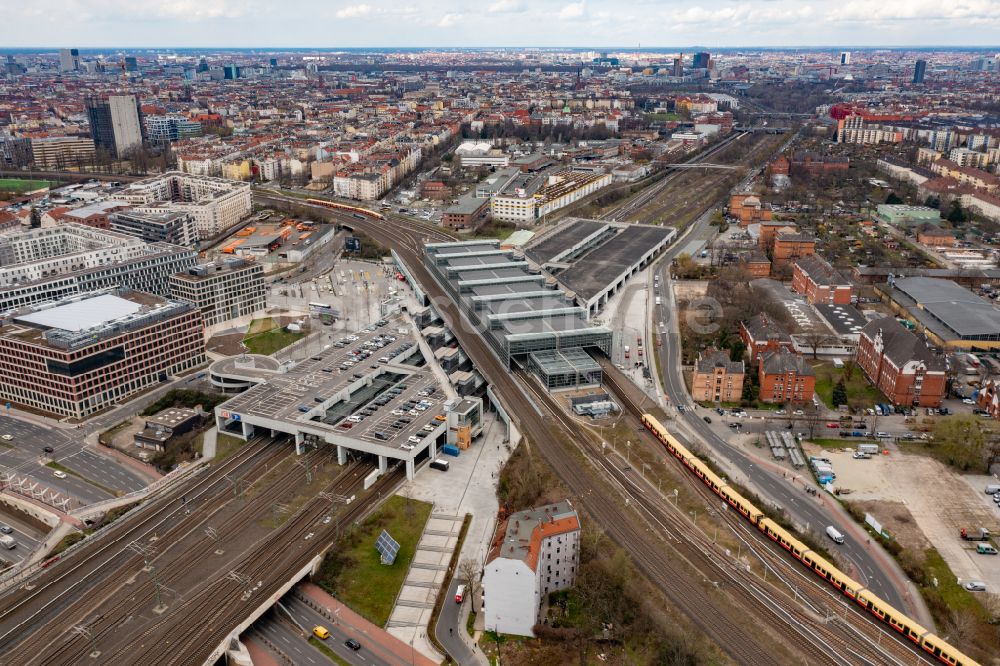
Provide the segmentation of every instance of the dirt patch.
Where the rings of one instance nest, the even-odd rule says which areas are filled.
[[[242,350],[240,343],[244,337],[241,332],[236,334],[217,335],[210,338],[207,343],[207,348],[209,352],[230,356],[239,354]]]
[[[888,531],[903,548],[912,552],[923,552],[932,545],[918,525],[913,515],[904,503],[900,502],[876,501],[867,500],[852,503],[862,511],[870,514],[881,523],[884,530]]]

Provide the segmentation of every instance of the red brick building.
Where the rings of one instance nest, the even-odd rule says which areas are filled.
[[[808,234],[779,232],[774,239],[772,255],[772,263],[775,270],[786,267],[795,259],[814,255],[816,248],[816,239]]]
[[[814,393],[816,377],[813,368],[799,355],[783,348],[776,351],[764,352],[760,358],[758,371],[760,389],[759,400],[763,402],[785,404],[785,403],[800,404],[811,400]]]
[[[1000,419],[1000,386],[995,380],[987,380],[979,391],[977,397],[977,405],[988,412],[994,419]]]
[[[782,348],[792,350],[792,341],[788,332],[779,324],[765,314],[759,314],[740,324],[740,336],[746,346],[752,368],[759,355],[769,351],[776,351]]]
[[[923,341],[904,327],[892,316],[869,322],[861,331],[855,355],[856,362],[868,379],[892,404],[902,406],[939,407],[946,392],[947,376],[944,358],[930,351]]]
[[[752,223],[772,220],[773,212],[768,204],[764,204],[756,194],[748,193],[730,195],[729,214],[739,220],[739,227],[745,228]]]
[[[790,164],[791,170],[796,171],[800,170],[813,174],[832,172],[845,172],[849,169],[850,161],[848,157],[844,156],[835,156],[823,155],[809,151],[800,151],[793,154]]]
[[[709,349],[701,353],[695,367],[692,384],[692,396],[696,401],[717,402],[737,402],[741,399],[745,373],[743,361],[730,361],[729,352]]]
[[[928,246],[937,247],[953,247],[956,241],[955,236],[949,231],[932,224],[926,224],[917,229],[916,234],[918,243]]]
[[[811,255],[796,260],[793,266],[792,283],[791,287],[793,291],[804,295],[809,303],[814,304],[820,303],[825,304],[846,305],[851,303],[853,294],[853,287],[850,281],[819,256]]]
[[[770,276],[771,261],[761,252],[756,251],[742,257],[740,263],[741,267],[753,278],[765,278]]]

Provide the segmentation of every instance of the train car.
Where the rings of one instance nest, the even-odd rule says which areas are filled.
[[[870,592],[795,537],[787,530],[768,517],[752,503],[723,482],[697,457],[671,435],[652,414],[641,414],[641,422],[664,444],[665,448],[725,500],[740,511],[751,523],[833,587],[854,601],[943,663],[955,666],[980,666],[977,662]]]
[[[385,216],[378,212],[363,207],[350,205],[337,202],[315,199],[306,199],[306,203],[323,207],[335,210],[341,210],[360,218],[369,218],[373,219],[384,220]]]

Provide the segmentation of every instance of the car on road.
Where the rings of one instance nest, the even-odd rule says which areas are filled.
[[[787,413],[786,410],[782,409],[779,409],[774,412],[776,416],[777,415],[784,415]]]
[[[725,412],[724,411],[721,407],[717,407],[715,410],[718,415],[723,416],[724,416]]]
[[[703,419],[706,423],[712,423],[712,419],[708,416],[704,416]]]
[[[732,429],[741,429],[742,427],[741,423],[734,422],[733,423],[729,423],[728,426]]]
[[[853,458],[856,459],[870,459],[871,457],[869,454],[864,452],[858,451],[853,454]]]
[[[460,584],[456,589],[455,602],[459,604],[463,603],[466,587],[464,584]]]
[[[800,409],[801,410],[795,410],[793,413],[794,416],[802,416],[804,415],[804,411]]]
[[[61,479],[65,479],[67,478],[67,474],[66,473],[61,471],[62,470],[55,470],[53,474],[57,478]]]
[[[352,638],[348,638],[345,642],[344,645],[354,651],[359,651],[361,648],[361,644],[356,640]]]
[[[840,424],[836,422],[828,422],[826,425],[827,428],[832,429],[838,429],[840,428]]]
[[[49,454],[53,453],[55,449],[51,446],[46,446],[44,447],[43,448],[43,452]]]
[[[14,530],[9,526],[5,524],[0,524],[0,533],[7,534],[11,534]]]
[[[313,634],[318,638],[324,640],[328,639],[330,635],[329,631],[323,626],[318,625],[312,628]]]
[[[970,398],[965,398],[962,400],[963,404],[972,405],[976,404],[975,400],[974,400]]]
[[[986,591],[986,584],[981,581],[970,581],[964,584],[965,589],[972,591]]]
[[[9,434],[5,434],[1,436],[0,437],[3,441],[11,441],[13,438],[13,436]]]

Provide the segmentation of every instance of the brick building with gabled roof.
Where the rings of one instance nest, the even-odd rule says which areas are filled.
[[[579,561],[581,526],[579,516],[567,499],[559,502],[511,514],[497,529],[494,542],[487,559],[482,582],[483,599],[482,604],[486,629],[499,633],[532,636],[544,600],[549,593],[572,586],[575,581]]]
[[[814,304],[821,303],[825,304],[844,305],[850,304],[853,296],[853,287],[849,280],[818,255],[810,255],[799,259],[794,262],[791,287],[793,291],[804,295],[809,303]]]
[[[783,403],[801,404],[811,400],[814,392],[816,377],[814,369],[799,355],[790,351],[786,347],[775,351],[767,351],[760,356],[759,367],[759,401],[767,403]]]
[[[787,330],[780,324],[767,315],[762,313],[740,324],[740,336],[746,346],[752,367],[759,355],[767,351],[776,351],[781,348],[792,349],[792,340]]]
[[[941,356],[932,352],[922,340],[904,327],[893,316],[870,321],[861,331],[855,355],[856,362],[868,379],[892,404],[902,406],[939,407],[946,391],[947,377],[945,362]]]
[[[737,402],[741,399],[745,374],[744,361],[731,361],[728,352],[714,349],[707,349],[701,353],[695,367],[692,383],[692,398],[697,401],[720,402]]]

